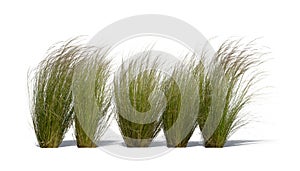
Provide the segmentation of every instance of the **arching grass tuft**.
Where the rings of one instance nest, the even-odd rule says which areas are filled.
[[[256,83],[261,79],[262,73],[259,69],[259,67],[264,61],[261,57],[265,54],[260,52],[261,49],[255,47],[254,41],[244,44],[243,44],[241,40],[228,40],[222,44],[208,65],[202,64],[205,63],[201,60],[195,68],[194,72],[198,80],[200,99],[200,107],[198,121],[199,126],[201,130],[204,141],[205,147],[223,147],[227,140],[234,132],[248,123],[247,116],[245,109],[258,93],[255,87]],[[207,60],[210,57],[204,56]]]
[[[160,130],[162,118],[161,116],[164,109],[164,96],[160,89],[161,85],[160,80],[162,80],[162,75],[157,70],[158,63],[157,60],[151,60],[148,53],[145,55],[141,55],[139,58],[123,63],[120,69],[117,78],[115,76],[114,85],[116,112],[117,121],[122,135],[125,142],[128,147],[148,147]]]
[[[69,41],[59,43],[50,48],[46,57],[31,73],[32,78],[28,79],[31,102],[31,113],[35,134],[40,147],[45,148],[58,147],[61,143],[66,132],[72,123],[73,113],[74,110],[73,105],[71,88],[74,71],[74,67],[79,59],[77,54],[82,50],[80,46],[76,45],[76,38]]]
[[[110,73],[110,61],[106,60],[107,50],[104,48],[87,47],[82,49],[81,56],[81,60],[76,67],[73,84],[74,105],[75,113],[75,135],[77,142],[77,147],[91,147],[89,148],[97,147],[100,142],[100,139],[106,130],[110,123],[111,115],[112,113],[110,109],[111,99],[111,93],[110,86],[108,80]]]

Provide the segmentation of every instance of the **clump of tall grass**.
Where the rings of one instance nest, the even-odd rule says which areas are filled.
[[[203,61],[199,62],[194,71],[198,80],[199,86],[200,106],[198,122],[200,129],[201,129],[205,147],[223,147],[227,140],[234,132],[248,123],[246,112],[245,109],[250,102],[252,102],[257,92],[254,88],[255,84],[261,79],[262,73],[258,68],[263,62],[261,57],[265,54],[260,52],[260,49],[256,48],[254,41],[244,44],[239,40],[228,40],[223,43],[210,61],[208,65],[205,65]]]
[[[31,76],[28,81],[31,101],[31,112],[34,130],[40,147],[45,148],[58,147],[61,143],[66,132],[72,123],[73,110],[72,91],[71,91],[74,68],[79,58],[77,53],[81,50],[80,46],[76,45],[76,39],[57,44],[50,48],[45,59],[39,63],[37,67],[32,71]]]
[[[110,61],[106,59],[107,54],[107,50],[104,48],[87,47],[82,49],[81,55],[82,59],[81,60],[76,67],[74,76],[73,89],[74,101],[75,123],[75,135],[78,147],[97,147],[101,137],[109,125],[111,116],[111,113],[109,109],[111,101],[111,93],[110,88],[108,83],[108,79],[110,74]]]
[[[164,83],[164,90],[167,101],[166,109],[163,114],[163,128],[164,132],[167,142],[167,147],[186,147],[197,125],[197,119],[199,104],[199,99],[197,89],[198,88],[191,71],[192,67],[183,64],[181,65],[176,65],[170,78],[167,79]]]
[[[161,116],[164,110],[165,104],[165,99],[161,87],[162,74],[157,71],[158,65],[157,59],[153,60],[150,56],[149,51],[145,54],[141,54],[138,58],[130,60],[122,64],[114,80],[114,91],[115,95],[114,99],[116,107],[117,121],[122,135],[125,142],[128,147],[147,147],[157,135],[161,128],[162,118]]]

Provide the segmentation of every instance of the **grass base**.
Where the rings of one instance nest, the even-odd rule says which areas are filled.
[[[224,142],[219,142],[211,140],[207,140],[209,141],[205,141],[204,144],[205,148],[223,148],[225,144],[225,142],[223,143]]]
[[[180,142],[181,143],[176,144],[173,142],[168,141],[168,138],[167,141],[167,147],[170,148],[183,148],[187,147],[188,142],[190,138],[189,136],[188,138],[186,138]]]
[[[81,126],[76,117],[75,119],[75,134],[77,146],[79,148],[96,148],[97,146],[86,133]]]
[[[97,145],[93,144],[77,144],[77,147],[80,148],[97,148]]]
[[[58,148],[62,141],[58,142],[59,141],[54,141],[50,142],[45,144],[46,143],[39,143],[39,147],[42,148]]]
[[[125,143],[127,147],[149,147],[152,141],[152,139],[135,139],[123,137]]]
[[[187,147],[187,143],[181,143],[176,145],[172,144],[167,144],[167,147],[170,148],[183,148]]]
[[[89,139],[91,138],[86,137],[86,139],[82,140],[77,139],[77,147],[80,148],[96,148],[97,146],[94,142]]]
[[[207,144],[206,146],[205,144],[205,148],[223,148],[225,146],[220,146],[211,144]]]
[[[58,148],[60,146],[54,145],[50,145],[46,146],[38,146],[41,148]]]
[[[165,130],[164,132],[165,138],[166,136],[167,146],[169,148],[183,148],[187,147],[189,141],[195,129],[195,127],[193,127],[193,128],[183,140],[179,143],[174,142],[173,138],[172,137],[168,137],[166,133],[165,134]]]

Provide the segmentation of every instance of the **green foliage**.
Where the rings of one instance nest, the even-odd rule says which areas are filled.
[[[265,55],[259,52],[260,49],[255,49],[253,41],[243,45],[240,40],[235,40],[231,41],[227,41],[222,44],[206,69],[200,61],[195,68],[195,74],[198,78],[200,99],[200,106],[198,122],[201,130],[205,145],[205,147],[223,147],[228,139],[235,131],[248,123],[243,114],[244,113],[243,109],[250,103],[257,92],[252,89],[255,84],[261,77],[261,72],[256,68],[262,63],[261,56]]]
[[[199,100],[198,98],[198,94],[196,93],[197,85],[192,74],[191,69],[192,67],[182,65],[176,65],[170,78],[164,82],[164,90],[167,101],[166,109],[163,115],[163,128],[164,132],[167,142],[167,147],[186,147],[190,138],[192,135],[197,124],[198,105],[197,104]]]
[[[109,109],[111,101],[111,93],[110,88],[108,84],[110,62],[106,58],[107,52],[104,48],[100,49],[92,48],[84,48],[81,53],[82,59],[76,67],[74,76],[73,89],[74,98],[75,120],[75,134],[77,142],[77,147],[96,147],[99,142],[101,137],[109,125],[111,116],[111,112]]]
[[[65,134],[72,122],[73,110],[72,93],[71,89],[74,70],[74,66],[78,59],[78,53],[82,47],[75,45],[75,40],[69,40],[71,41],[63,42],[52,47],[49,51],[46,58],[41,62],[33,72],[33,78],[28,80],[29,86],[31,82],[33,87],[29,89],[32,101],[31,110],[32,119],[36,137],[40,147],[44,148],[51,147],[58,147],[61,143]]]
[[[116,77],[114,81],[115,101],[117,117],[117,121],[122,135],[125,142],[128,147],[148,147],[152,141],[156,136],[160,129],[161,125],[161,116],[165,105],[163,95],[160,91],[161,84],[160,81],[162,78],[161,74],[157,70],[157,60],[152,61],[148,58],[148,54],[137,59],[129,61],[128,65],[126,66],[127,63],[123,63],[119,71],[119,77]]]
[[[227,140],[234,132],[248,123],[245,113],[247,106],[258,93],[254,87],[261,78],[261,73],[258,68],[263,62],[261,58],[264,54],[255,45],[253,41],[246,44],[241,43],[241,40],[228,40],[223,43],[213,57],[209,57],[204,53],[199,61],[191,60],[188,65],[177,65],[173,71],[171,76],[167,77],[158,71],[160,61],[151,59],[148,52],[138,58],[123,63],[118,71],[114,80],[114,98],[116,117],[123,139],[128,147],[145,147],[149,146],[162,127],[166,138],[168,147],[186,147],[198,123],[202,133],[205,147],[223,147]],[[109,85],[110,63],[106,58],[107,50],[76,45],[74,39],[54,46],[49,50],[47,56],[35,69],[29,81],[31,100],[31,114],[36,137],[40,147],[58,147],[62,141],[73,120],[75,121],[75,134],[78,147],[96,147],[109,124],[113,109],[111,107],[112,91]]]

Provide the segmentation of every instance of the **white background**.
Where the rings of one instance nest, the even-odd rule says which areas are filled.
[[[21,1],[0,1],[0,79],[0,104],[1,108],[0,131],[0,150],[1,159],[0,170],[14,169],[39,170],[83,170],[94,169],[109,170],[113,169],[156,170],[160,169],[169,170],[207,169],[214,170],[218,169],[227,170],[269,170],[274,169],[299,170],[298,160],[300,136],[299,131],[300,114],[299,109],[300,86],[299,81],[299,55],[300,25],[299,21],[300,11],[298,1],[264,1],[260,0],[238,1],[195,1],[155,0],[147,1],[135,0],[83,1],[79,2],[74,0],[68,1],[57,0],[46,1],[35,1],[31,0]],[[31,126],[26,84],[27,70],[41,60],[49,46],[56,42],[80,35],[92,36],[104,27],[122,18],[142,14],[153,14],[169,15],[181,19],[194,26],[207,38],[218,37],[240,36],[250,38],[263,37],[259,44],[269,47],[272,53],[268,56],[272,59],[266,68],[269,72],[267,81],[272,88],[266,96],[254,110],[258,122],[238,132],[231,138],[238,140],[262,140],[257,143],[228,147],[221,149],[206,149],[201,146],[192,147],[184,149],[177,149],[161,157],[144,161],[130,161],[117,158],[97,149],[78,149],[74,147],[67,147],[55,149],[41,149],[37,147],[34,132]],[[195,140],[200,139],[200,135],[195,134]]]

